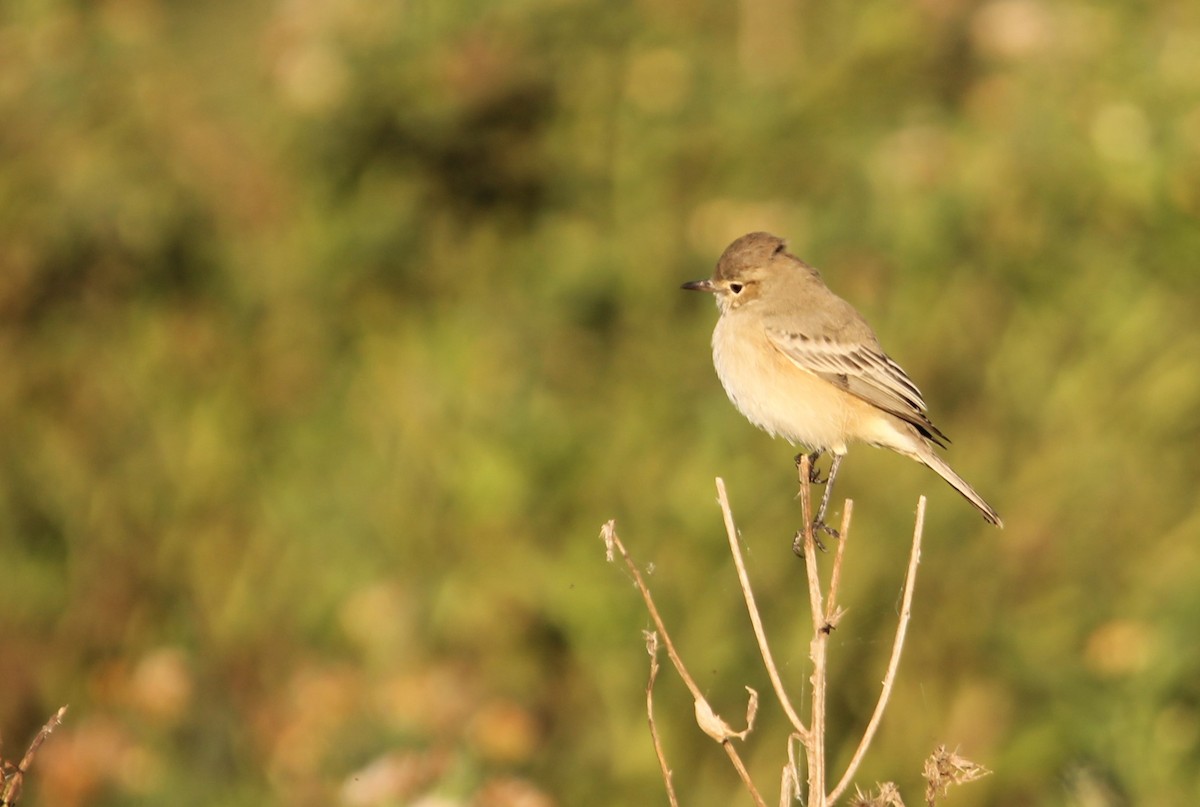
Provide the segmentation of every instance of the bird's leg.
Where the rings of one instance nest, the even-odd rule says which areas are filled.
[[[803,529],[795,533],[793,540],[793,552],[798,558],[803,558],[805,554],[804,550],[805,538]],[[821,552],[826,552],[827,548],[820,539],[819,530],[814,526],[813,542],[817,550]]]
[[[844,455],[835,453],[832,457],[831,467],[825,484],[825,488],[816,517],[813,522],[814,533],[822,530],[834,538],[838,538],[839,534],[837,530],[826,525],[823,520],[830,500],[836,475]]]
[[[823,481],[815,465],[822,453],[819,449],[807,455],[801,453],[796,455],[795,460],[798,469],[803,469],[803,461],[807,456],[809,467],[808,480],[809,484],[825,484],[825,490],[822,497],[818,513],[812,523],[812,528],[814,544],[819,551],[825,552],[826,548],[819,534],[824,532],[834,538],[839,538],[839,532],[825,524],[823,520],[831,495],[832,485],[843,456],[839,454],[832,454],[832,460],[829,476]],[[796,532],[793,543],[793,551],[799,558],[804,556],[804,530]]]
[[[817,467],[817,463],[823,452],[819,450],[815,450],[807,455],[809,460],[809,482],[812,484],[824,484],[825,480],[821,479],[819,471]],[[797,467],[800,468],[802,459],[805,455],[802,453],[795,455],[794,461]]]

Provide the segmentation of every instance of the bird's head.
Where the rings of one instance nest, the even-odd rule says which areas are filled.
[[[779,271],[773,265],[780,256],[790,257],[786,251],[786,245],[783,239],[765,232],[755,232],[738,238],[722,253],[712,278],[688,282],[682,285],[682,289],[714,293],[719,308],[722,312],[750,303],[760,297],[763,287]]]

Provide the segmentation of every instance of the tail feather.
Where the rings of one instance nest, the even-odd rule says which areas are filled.
[[[1003,523],[996,511],[930,447],[926,446],[926,450],[918,454],[916,458],[938,474],[980,511],[985,519],[998,527],[1003,528]]]

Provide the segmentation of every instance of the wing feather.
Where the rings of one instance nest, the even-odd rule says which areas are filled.
[[[944,448],[949,439],[928,419],[926,406],[920,391],[900,366],[875,346],[866,344],[849,345],[828,337],[812,337],[802,333],[768,328],[768,335],[773,345],[798,367],[819,376],[865,401],[913,425],[926,437]]]

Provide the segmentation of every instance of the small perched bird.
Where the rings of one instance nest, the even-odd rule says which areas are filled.
[[[783,238],[757,231],[737,239],[721,255],[712,278],[684,283],[683,289],[714,293],[720,315],[712,337],[714,367],[725,390],[737,409],[759,428],[820,453],[832,453],[832,464],[818,520],[822,519],[833,481],[849,443],[859,441],[890,449],[927,465],[974,505],[990,523],[1003,527],[999,514],[933,450],[934,443],[944,448],[948,438],[929,420],[922,394],[901,367],[885,354],[876,336],[861,315],[848,303],[830,291],[814,268],[787,252]]]

